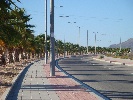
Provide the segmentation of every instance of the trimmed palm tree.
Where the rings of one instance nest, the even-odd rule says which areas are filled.
[[[18,7],[10,0],[7,1],[9,2],[5,2],[8,0],[1,0],[0,3],[0,8],[1,6],[0,11],[1,9],[0,14],[0,38],[5,44],[5,46],[9,52],[9,61],[12,62],[13,62],[13,58],[12,53],[16,52],[15,53],[15,60],[18,61],[19,61],[18,56],[19,56],[19,52],[18,52],[20,49],[25,49],[25,44],[28,44],[25,42],[29,42],[28,39],[31,35],[32,31],[33,32],[30,28],[35,27],[31,25],[28,25],[27,22],[31,19],[29,15],[25,15],[25,10],[23,9],[18,9]],[[15,7],[15,9],[11,8],[10,5],[14,5]],[[20,0],[16,0],[18,1]],[[22,51],[24,50],[20,50]]]

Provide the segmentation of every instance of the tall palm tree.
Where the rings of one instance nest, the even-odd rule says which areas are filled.
[[[1,0],[0,3],[1,10],[0,13],[0,38],[5,44],[5,45],[9,52],[9,58],[11,58],[10,61],[12,58],[12,52],[14,52],[15,50],[16,57],[15,57],[17,61],[19,60],[18,57],[19,53],[18,52],[19,48],[24,49],[26,43],[27,44],[26,42],[30,42],[28,41],[27,41],[33,31],[29,28],[35,27],[31,25],[28,25],[27,22],[31,19],[29,15],[25,15],[25,10],[23,9],[18,8],[12,0],[8,0],[8,3],[7,0]],[[14,5],[15,7],[14,9],[9,6]],[[20,2],[19,0],[16,1]],[[12,60],[11,62],[13,62]]]

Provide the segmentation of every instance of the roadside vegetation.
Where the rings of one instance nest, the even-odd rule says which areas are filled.
[[[46,35],[42,34],[36,36],[32,33],[34,33],[33,27],[35,27],[34,25],[28,24],[31,19],[30,15],[26,14],[26,12],[24,8],[20,8],[11,0],[0,0],[0,98],[1,96],[7,87],[10,87],[12,84],[12,79],[29,63],[34,60],[44,57],[45,50],[44,48],[46,43],[44,42],[45,36]],[[83,46],[79,47],[79,45],[71,43],[68,42],[64,44],[61,40],[56,40],[55,43],[55,47],[56,55],[58,51],[58,55],[63,55],[64,51],[64,47],[66,47],[67,54],[76,54],[80,51],[84,51],[85,49]],[[47,36],[47,52],[51,51],[50,50],[50,36]],[[17,2],[21,2],[18,0],[14,1]]]
[[[41,45],[37,45],[35,41],[39,41],[38,38],[40,36],[36,37],[32,34],[33,32],[32,27],[33,29],[34,25],[26,24],[31,20],[30,15],[26,15],[25,10],[24,8],[20,8],[11,0],[0,0],[0,98],[6,88],[12,85],[12,80],[25,66],[28,63],[32,60],[36,59],[33,56],[33,59],[30,59],[30,55],[34,53],[38,53],[37,51],[37,47]],[[16,2],[21,2],[18,0],[16,0]]]
[[[33,27],[35,27],[34,25],[28,24],[31,19],[30,15],[27,15],[25,10],[24,8],[20,8],[11,0],[0,0],[0,98],[6,88],[12,85],[12,80],[22,69],[26,67],[26,65],[32,61],[37,60],[35,59],[43,58],[45,53],[45,45],[46,43],[44,42],[45,36],[46,35],[42,34],[36,36],[32,33],[34,33]],[[56,55],[62,56],[64,53],[64,49],[66,54],[67,55],[87,54],[87,48],[83,46],[79,46],[78,44],[75,44],[68,42],[65,43],[60,40],[55,40],[55,51]],[[97,54],[102,54],[108,56],[126,58],[133,59],[133,54],[131,53],[129,48],[125,49],[121,49],[119,52],[119,48],[113,48],[97,47]],[[50,36],[47,36],[47,50],[49,56],[50,48]],[[94,55],[95,47],[88,46],[88,48],[89,52],[93,53]],[[18,0],[16,0],[16,2],[21,2]],[[101,60],[103,57],[105,56],[101,56]]]
[[[104,55],[110,57],[119,58],[124,59],[128,59],[133,60],[133,53],[132,53],[130,48],[121,48],[121,51],[120,48],[109,48],[101,47],[97,47],[97,54],[101,54],[99,58],[101,59],[104,58]],[[93,49],[88,50],[93,53],[94,53],[94,47],[92,47]],[[89,48],[91,48],[90,46]]]

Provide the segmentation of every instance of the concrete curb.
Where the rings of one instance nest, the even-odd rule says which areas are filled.
[[[95,60],[102,61],[115,64],[121,65],[132,66],[133,66],[133,64],[122,63],[117,61],[110,61],[112,60],[108,61],[110,60],[105,60],[96,58],[92,58]]]
[[[12,83],[13,83],[11,87],[7,88],[6,91],[5,91],[0,99],[1,100],[7,100],[7,98],[9,95],[12,89],[15,85],[17,81],[22,74],[27,68],[28,67],[29,67],[34,63],[30,63],[30,64],[23,68],[19,73],[12,81]]]
[[[133,64],[124,64],[127,66],[132,66],[133,68]]]
[[[68,76],[74,80],[79,84],[86,88],[87,90],[86,91],[90,92],[90,94],[94,95],[100,100],[110,100],[110,99],[100,93],[96,90],[86,84],[82,82],[78,79],[68,73],[59,66],[58,63],[59,60],[64,59],[62,58],[58,59],[57,59],[55,63],[56,63],[56,67],[63,72]]]

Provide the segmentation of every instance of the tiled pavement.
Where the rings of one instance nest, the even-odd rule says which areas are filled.
[[[19,79],[13,88],[11,92],[10,92],[8,97],[7,100],[70,100],[98,100],[97,96],[92,94],[92,93],[85,88],[83,87],[75,81],[64,74],[64,73],[57,69],[56,70],[55,76],[50,77],[50,68],[49,64],[44,65],[44,60],[39,60],[41,61],[36,62],[27,69]]]
[[[68,99],[73,100],[98,100],[98,98],[97,98],[93,95],[86,91],[87,89],[83,87],[72,79],[70,78],[60,71],[56,69],[56,76],[50,77],[49,76],[50,72],[50,68],[48,64],[46,65],[45,65],[44,69],[47,77],[48,77],[49,82],[55,87],[52,88],[54,88],[56,92],[60,99],[61,100],[70,100]]]
[[[16,82],[18,83],[14,86],[12,91],[10,92],[8,97],[7,100],[59,100],[59,98],[56,94],[55,91],[52,90],[52,86],[49,84],[48,80],[45,75],[44,70],[44,61],[42,60],[37,62],[36,62],[28,68],[28,70],[24,73],[23,74],[19,79],[20,80]]]

